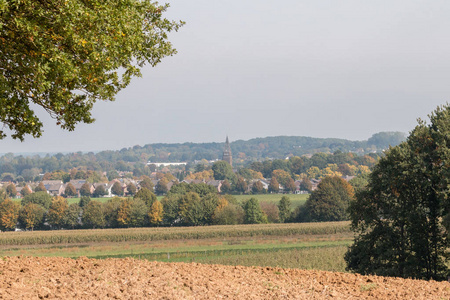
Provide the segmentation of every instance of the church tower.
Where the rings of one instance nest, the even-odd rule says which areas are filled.
[[[226,141],[223,153],[222,160],[228,162],[232,167],[232,154],[229,142],[228,135],[226,138]]]

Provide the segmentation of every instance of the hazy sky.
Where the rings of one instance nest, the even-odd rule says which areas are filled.
[[[232,140],[281,135],[345,138],[355,140],[364,140],[379,131],[399,131],[408,132],[415,126],[417,117],[424,118],[439,105],[446,103],[450,98],[450,0],[425,1],[409,0],[400,1],[322,0],[291,0],[277,1],[255,0],[172,0],[166,17],[188,23],[177,33],[171,34],[170,38],[179,53],[166,59],[155,68],[147,67],[143,70],[143,77],[136,79],[110,103],[97,103],[94,109],[95,123],[88,125],[82,124],[73,132],[67,132],[56,127],[55,122],[46,116],[44,137],[37,139],[28,138],[23,144],[8,138],[0,142],[0,152],[40,152],[106,150],[160,142],[223,142],[227,133]]]

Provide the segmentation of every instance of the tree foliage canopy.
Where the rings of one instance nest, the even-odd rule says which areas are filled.
[[[24,197],[21,201],[22,206],[24,206],[28,204],[29,203],[34,203],[40,205],[46,209],[50,209],[49,208],[52,202],[52,198],[47,192],[41,191],[40,192],[36,192],[28,195]]]
[[[316,190],[312,192],[304,206],[304,217],[303,221],[311,221],[315,222],[320,221],[340,221],[348,219],[347,209],[354,196],[353,187],[345,180],[339,177],[325,177],[318,186]]]
[[[141,75],[140,69],[147,63],[154,66],[166,56],[174,54],[175,50],[167,39],[167,33],[180,27],[183,22],[173,22],[162,17],[162,13],[167,9],[168,5],[159,5],[149,0],[130,0],[124,1],[102,0],[58,0],[50,1],[20,0],[0,0],[0,87],[0,120],[12,133],[12,138],[23,140],[28,133],[34,137],[41,137],[43,124],[35,114],[34,107],[40,106],[52,116],[63,129],[73,130],[78,122],[92,123],[91,109],[97,100],[114,100],[115,95],[129,84],[132,77]],[[1,130],[0,138],[4,138],[7,134]]]
[[[449,214],[450,158],[450,106],[438,107],[430,116],[430,124],[420,121],[405,142],[396,147],[389,149],[370,174],[367,187],[358,193],[356,201],[351,204],[350,213],[353,229],[358,235],[345,257],[348,269],[360,273],[426,279],[447,279],[448,269],[446,265],[447,234],[448,230],[444,226]]]

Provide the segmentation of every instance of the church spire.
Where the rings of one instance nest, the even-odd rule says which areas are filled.
[[[222,160],[228,162],[232,167],[232,155],[231,148],[229,142],[228,135],[227,135],[224,149],[223,154]]]

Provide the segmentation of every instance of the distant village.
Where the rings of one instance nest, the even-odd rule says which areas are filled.
[[[36,191],[45,191],[52,196],[76,197],[87,196],[99,197],[132,196],[142,188],[143,178],[136,179],[129,175],[132,172],[117,172],[117,177],[105,182],[90,183],[85,179],[73,179],[65,182],[62,180],[43,180],[34,182],[18,183],[8,180],[0,182],[0,188],[7,189],[9,186],[9,196],[13,198],[21,198],[27,194]],[[218,180],[214,179],[198,179],[184,178],[181,180],[172,176],[165,176],[165,174],[171,174],[171,167],[184,167],[186,163],[174,163],[172,162],[155,164],[148,162],[159,168],[158,173],[155,169],[146,179],[146,187],[150,186],[156,194],[162,195],[168,192],[174,184],[183,182],[188,184],[192,183],[196,184],[203,183],[214,187],[218,193],[236,193],[247,194],[270,193],[286,193],[305,194],[315,190],[322,179],[311,178],[307,178],[292,180],[289,185],[276,182],[275,187],[271,184],[272,178],[265,178],[249,179],[245,180],[245,184],[237,190],[232,190],[228,185],[224,190],[223,186],[229,184],[227,179]],[[227,137],[222,157],[222,160],[233,166],[233,158],[228,138]],[[348,181],[355,177],[350,175],[342,175],[341,177]],[[210,161],[206,163],[213,164],[218,161]],[[107,173],[103,172],[103,176],[106,178]]]

